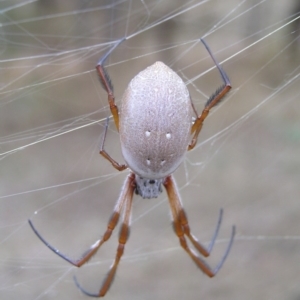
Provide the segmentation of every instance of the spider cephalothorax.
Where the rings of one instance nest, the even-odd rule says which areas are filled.
[[[160,193],[162,193],[162,185],[165,179],[166,178],[160,179],[151,179],[143,178],[136,174],[135,177],[135,185],[136,183],[135,193],[139,195],[143,198],[149,198],[147,199],[157,198]]]

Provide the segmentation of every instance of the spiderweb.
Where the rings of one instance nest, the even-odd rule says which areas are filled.
[[[300,139],[299,6],[297,1],[217,1],[120,0],[116,1],[10,1],[0,3],[0,69],[0,295],[2,299],[85,299],[72,282],[74,273],[85,289],[96,293],[113,260],[117,245],[118,230],[89,263],[80,269],[74,268],[46,248],[31,231],[27,222],[29,217],[47,241],[71,257],[78,257],[103,234],[127,172],[118,173],[98,154],[106,117],[110,115],[106,94],[99,83],[94,67],[101,56],[119,39],[126,36],[127,40],[115,50],[107,62],[107,69],[113,81],[117,105],[130,79],[146,67],[158,60],[163,61],[181,76],[187,85],[199,113],[207,98],[222,82],[199,38],[204,37],[216,57],[230,77],[233,88],[224,101],[213,109],[205,123],[196,148],[188,154],[175,176],[193,233],[203,244],[208,244],[213,233],[220,208],[224,208],[224,217],[219,236],[208,263],[213,266],[217,264],[227,245],[233,223],[237,226],[236,238],[231,252],[219,274],[213,280],[204,276],[180,247],[171,225],[166,193],[153,200],[134,199],[131,234],[113,284],[105,298],[114,299],[299,299],[300,223],[300,166],[299,151]],[[105,148],[118,162],[123,162],[117,133],[114,124],[110,122]]]

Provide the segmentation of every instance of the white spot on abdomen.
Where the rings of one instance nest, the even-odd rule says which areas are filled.
[[[170,139],[171,137],[171,133],[167,133],[166,136],[167,139]]]

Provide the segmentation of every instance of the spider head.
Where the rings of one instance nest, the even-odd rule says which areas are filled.
[[[135,180],[136,184],[135,193],[139,195],[143,198],[149,198],[147,199],[157,198],[160,193],[162,193],[162,183],[164,182],[165,178],[157,179],[152,179],[140,177],[139,175],[135,174]]]

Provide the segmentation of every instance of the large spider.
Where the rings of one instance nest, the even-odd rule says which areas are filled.
[[[144,198],[156,198],[162,191],[162,185],[166,189],[172,214],[174,230],[182,247],[201,270],[209,277],[214,277],[222,266],[230,251],[235,233],[235,226],[233,226],[231,236],[226,251],[217,266],[213,270],[188,244],[186,238],[188,238],[198,253],[205,257],[209,256],[215,242],[221,223],[223,212],[221,208],[217,225],[212,239],[208,248],[200,244],[190,231],[188,220],[182,205],[175,181],[172,174],[178,167],[182,161],[187,150],[192,150],[195,146],[204,121],[212,107],[219,103],[231,87],[229,79],[214,57],[205,41],[201,40],[219,71],[224,83],[207,101],[201,115],[197,114],[186,86],[180,77],[172,70],[162,62],[157,62],[147,68],[133,78],[123,96],[121,114],[115,104],[112,84],[104,65],[105,60],[125,38],[118,41],[102,58],[97,65],[96,69],[103,87],[107,92],[109,105],[116,127],[120,134],[120,140],[122,152],[126,164],[119,165],[103,148],[108,127],[108,118],[107,121],[100,153],[105,158],[119,171],[129,168],[130,172],[126,179],[120,195],[103,237],[97,241],[78,259],[71,259],[52,246],[42,237],[29,219],[30,226],[41,241],[56,254],[73,265],[79,267],[86,263],[110,237],[122,214],[123,218],[119,236],[119,243],[114,261],[98,293],[90,293],[82,288],[74,276],[75,284],[84,294],[94,297],[101,297],[105,295],[111,285],[124,250],[129,234],[130,219],[132,200],[134,192]],[[193,123],[193,113],[197,117]]]

